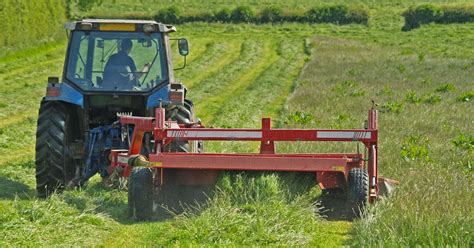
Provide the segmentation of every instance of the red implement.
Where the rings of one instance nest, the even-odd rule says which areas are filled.
[[[165,120],[165,110],[158,107],[155,111],[155,118],[145,117],[121,116],[119,121],[124,125],[134,125],[134,130],[130,148],[127,152],[121,151],[113,151],[111,169],[120,166],[126,167],[122,176],[128,176],[132,166],[140,163],[129,162],[140,153],[144,134],[148,132],[153,134],[156,152],[141,160],[146,162],[140,164],[154,168],[160,185],[165,184],[167,175],[166,171],[173,172],[173,180],[184,180],[183,184],[212,184],[218,171],[227,170],[247,171],[285,171],[314,173],[322,189],[344,187],[348,184],[349,171],[354,168],[366,169],[368,176],[368,196],[369,202],[373,202],[378,196],[377,175],[377,141],[378,137],[377,122],[377,111],[373,108],[368,111],[368,123],[366,129],[343,130],[330,130],[272,129],[270,118],[262,118],[262,129],[223,129],[205,128],[198,124],[189,127],[185,127],[174,122]],[[229,141],[259,141],[260,145],[260,154],[216,154],[194,153],[173,153],[165,152],[165,146],[174,141],[192,141],[194,140]],[[276,154],[274,143],[283,141],[289,142],[300,141],[353,142],[362,142],[367,150],[367,157],[360,153],[334,154]]]

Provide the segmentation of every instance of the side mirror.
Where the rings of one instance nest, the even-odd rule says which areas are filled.
[[[182,56],[187,56],[189,53],[188,41],[186,39],[182,38],[180,39],[178,39],[178,44],[179,54]]]

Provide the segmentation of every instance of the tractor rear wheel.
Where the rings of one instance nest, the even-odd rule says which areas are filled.
[[[347,198],[349,205],[357,215],[360,211],[366,204],[368,200],[368,191],[369,187],[368,174],[364,169],[360,168],[354,168],[349,171],[347,186],[348,184],[347,194]]]
[[[37,195],[42,198],[47,197],[55,191],[62,191],[66,186],[74,177],[74,161],[69,146],[74,140],[75,124],[73,117],[65,104],[58,102],[42,102],[40,107],[36,135],[36,155],[35,159],[36,169],[36,183]]]
[[[178,124],[191,125],[196,122],[196,118],[194,114],[194,105],[191,100],[185,99],[183,105],[172,105],[166,109],[166,115],[165,119],[170,120],[177,121]],[[191,149],[190,142],[186,141],[173,141],[164,149],[168,152],[192,152],[193,149]],[[195,152],[201,152],[200,150]]]
[[[153,210],[154,198],[153,190],[154,186],[153,181],[153,174],[151,168],[133,168],[128,183],[128,205],[129,215],[135,220],[147,220],[151,218],[153,214]]]

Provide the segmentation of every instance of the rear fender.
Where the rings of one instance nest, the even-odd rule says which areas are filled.
[[[69,85],[65,83],[61,83],[59,84],[48,84],[48,86],[46,90],[46,96],[44,97],[44,101],[61,101],[80,106],[82,109],[84,106],[84,98],[83,94]]]

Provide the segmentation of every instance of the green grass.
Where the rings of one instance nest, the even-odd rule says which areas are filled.
[[[467,164],[472,164],[474,151],[469,145],[468,138],[459,138],[458,133],[472,135],[473,110],[471,104],[456,101],[457,94],[471,90],[472,85],[467,79],[474,74],[471,68],[467,70],[462,67],[469,60],[454,58],[447,59],[431,58],[419,63],[417,56],[400,54],[396,49],[388,49],[353,41],[330,38],[315,38],[314,60],[309,63],[301,78],[303,83],[298,87],[288,102],[288,113],[298,110],[307,113],[317,119],[322,126],[330,125],[342,115],[348,116],[344,127],[360,127],[370,99],[374,99],[382,105],[388,102],[395,102],[405,106],[398,112],[388,111],[380,113],[380,173],[389,178],[395,178],[401,181],[402,185],[394,196],[375,206],[368,216],[355,223],[353,241],[356,246],[410,246],[423,245],[439,247],[451,245],[465,247],[472,246],[473,215],[472,196],[469,192],[473,185],[472,170],[468,169]],[[352,81],[365,90],[364,95],[342,95],[337,91],[331,90],[347,80]],[[424,101],[420,104],[413,104],[403,97],[409,92],[416,92],[421,95],[437,95],[439,102]],[[335,151],[335,146],[308,145],[299,147],[299,151]],[[452,83],[451,91],[439,92],[445,81]],[[319,106],[315,107],[316,102],[310,99],[318,99]],[[400,70],[400,64],[404,65],[405,70]]]
[[[0,218],[1,246],[284,246],[336,247],[345,245],[364,246],[445,246],[472,247],[474,226],[472,201],[474,151],[472,147],[474,114],[472,105],[474,66],[474,41],[473,24],[439,25],[426,25],[410,32],[401,32],[402,20],[399,14],[411,1],[388,1],[379,5],[368,1],[373,17],[368,26],[354,25],[343,26],[296,24],[268,25],[231,25],[196,23],[179,26],[177,37],[188,37],[191,49],[188,67],[175,75],[188,86],[190,97],[195,101],[197,113],[208,127],[258,127],[262,116],[275,117],[274,126],[318,128],[362,128],[372,98],[380,105],[380,174],[402,181],[394,196],[373,205],[365,217],[355,222],[324,220],[317,201],[321,191],[309,183],[294,180],[294,176],[268,173],[228,174],[222,176],[209,202],[166,221],[134,223],[127,217],[126,192],[104,188],[96,176],[85,189],[72,190],[48,200],[36,200],[34,189],[34,138],[37,110],[49,75],[60,75],[66,43],[62,42],[22,50],[0,53]],[[278,152],[354,152],[356,144],[311,144],[300,142],[277,144]],[[101,8],[94,8],[93,13],[109,8],[111,12],[130,11],[154,11],[155,5],[138,5],[129,1],[117,0],[115,5],[106,0]],[[257,144],[213,142],[206,145],[206,151],[256,152]],[[191,11],[213,7],[203,0],[186,3]],[[302,8],[311,5],[308,1],[292,0],[280,5],[291,8]],[[234,6],[233,2],[223,2],[221,6]],[[260,9],[266,2],[259,2],[254,7]],[[181,63],[180,58],[174,54],[174,63]]]

